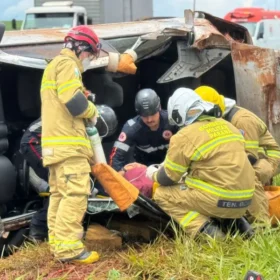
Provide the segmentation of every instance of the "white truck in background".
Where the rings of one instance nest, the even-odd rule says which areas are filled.
[[[31,29],[54,28],[71,28],[71,27],[83,24],[94,24],[127,22],[142,19],[153,17],[153,0],[73,0],[69,1],[49,0],[50,2],[46,2],[47,0],[34,0],[34,7],[26,10],[26,15],[21,28],[22,30]]]
[[[251,34],[253,40],[253,44],[256,46],[264,48],[274,49],[279,50],[280,48],[280,19],[264,19],[256,23],[253,34]]]
[[[44,3],[39,7],[33,7],[26,10],[25,14],[25,18],[22,23],[21,30],[33,29],[56,28],[70,28],[79,25],[88,24],[92,24],[91,20],[89,20],[87,16],[87,12],[85,8],[81,6],[74,6],[72,1],[53,1]]]

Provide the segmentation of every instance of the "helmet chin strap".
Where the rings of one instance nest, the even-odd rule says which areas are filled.
[[[69,40],[69,42],[68,40],[65,44],[65,48],[71,49],[71,50],[75,52],[76,56],[79,58],[82,52],[82,50],[79,50],[79,45],[74,41]]]

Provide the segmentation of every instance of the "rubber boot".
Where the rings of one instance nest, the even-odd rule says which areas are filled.
[[[230,232],[230,234],[234,234],[238,231],[241,234],[244,239],[249,239],[253,238],[254,234],[254,231],[248,221],[243,217],[236,219],[221,219],[220,222],[224,232]]]
[[[98,261],[99,259],[99,254],[97,252],[93,251],[89,252],[85,251],[78,256],[70,259],[61,259],[60,261],[69,263],[80,264],[91,264]]]
[[[200,230],[200,234],[205,234],[215,239],[224,240],[226,236],[225,235],[221,230],[218,225],[212,222],[206,222]]]

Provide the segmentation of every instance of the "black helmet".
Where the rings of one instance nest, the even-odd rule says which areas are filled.
[[[145,117],[154,115],[155,114],[159,111],[161,106],[159,97],[154,90],[148,88],[146,89],[141,89],[137,94],[135,100],[135,109],[137,113],[141,116]]]
[[[99,116],[97,120],[96,127],[101,137],[108,137],[112,135],[116,132],[118,125],[118,121],[115,113],[113,109],[110,107],[106,105],[96,105],[97,109],[99,113]]]

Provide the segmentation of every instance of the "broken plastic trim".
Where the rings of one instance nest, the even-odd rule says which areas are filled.
[[[130,218],[132,218],[137,215],[141,213],[140,208],[140,207],[134,204],[133,204],[126,210],[129,217]]]

